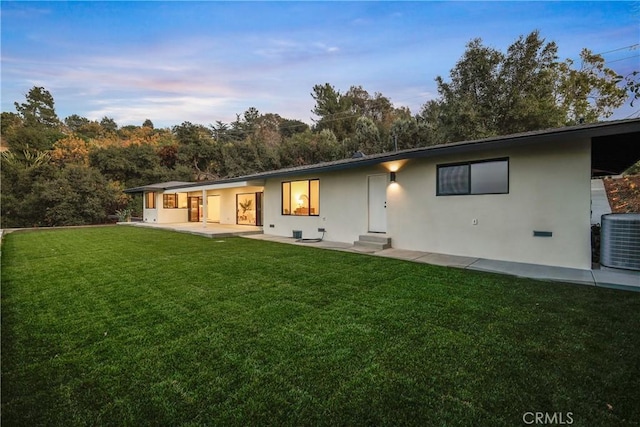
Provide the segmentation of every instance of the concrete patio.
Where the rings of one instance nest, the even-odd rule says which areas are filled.
[[[205,228],[202,222],[170,223],[172,224],[159,224],[139,222],[119,222],[118,225],[133,226],[162,229],[204,236],[205,237],[217,237],[221,238],[226,237],[251,235],[256,234],[262,234],[263,231],[262,227],[246,225],[236,225],[213,223],[207,223]]]

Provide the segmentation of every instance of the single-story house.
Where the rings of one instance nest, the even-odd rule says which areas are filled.
[[[169,182],[127,189],[127,193],[144,192],[144,221],[163,224],[192,221],[196,222],[262,226],[265,234],[292,236],[295,230],[302,231],[303,237],[350,243],[359,240],[361,235],[379,235],[387,237],[394,248],[526,263],[585,269],[591,269],[590,179],[594,176],[618,174],[640,159],[640,119],[630,119],[523,133],[385,153],[272,171],[224,180],[187,183]]]

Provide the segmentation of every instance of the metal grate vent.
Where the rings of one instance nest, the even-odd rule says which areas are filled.
[[[600,261],[603,266],[617,268],[636,270],[640,270],[640,214],[608,214],[602,215],[601,226],[601,257]]]

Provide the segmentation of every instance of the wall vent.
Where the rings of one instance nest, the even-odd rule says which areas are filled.
[[[601,255],[600,262],[603,266],[617,268],[635,270],[640,270],[640,214],[607,214],[601,216]]]

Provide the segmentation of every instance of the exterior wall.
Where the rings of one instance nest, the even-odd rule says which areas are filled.
[[[397,182],[387,186],[387,234],[396,248],[509,261],[586,269],[591,269],[590,232],[590,141],[584,140],[571,142],[551,141],[547,144],[526,145],[461,155],[451,155],[438,158],[408,160],[397,172]],[[282,179],[268,179],[265,186],[264,233],[292,237],[292,230],[302,230],[305,238],[321,237],[317,227],[326,228],[325,240],[350,243],[368,231],[367,175],[389,172],[382,165],[369,167]],[[509,194],[444,196],[436,196],[436,176],[438,164],[509,157]],[[281,182],[290,180],[320,178],[320,216],[286,216],[281,214]],[[533,237],[533,230],[553,232],[552,237]]]
[[[157,209],[158,223],[173,223],[188,222],[188,208],[177,208],[167,209],[163,208],[162,201],[162,194],[160,194],[160,204]]]
[[[386,175],[387,171],[382,165],[364,168],[309,175],[304,175],[288,178],[268,179],[265,185],[264,216],[264,222],[263,229],[265,234],[291,237],[293,230],[301,230],[304,238],[316,238],[322,236],[322,232],[318,232],[318,228],[326,228],[324,239],[331,241],[352,243],[368,231],[368,175],[382,173]],[[281,200],[282,194],[281,183],[285,181],[320,178],[320,195],[319,216],[305,216],[281,215]]]

